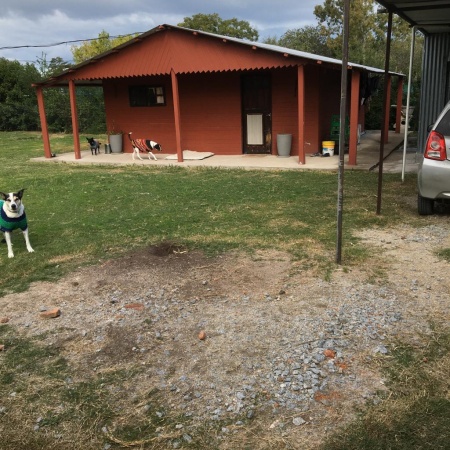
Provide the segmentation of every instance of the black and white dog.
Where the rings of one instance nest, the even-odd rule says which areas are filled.
[[[94,137],[89,138],[85,137],[88,142],[89,143],[92,155],[97,155],[97,153],[100,153],[100,147],[101,143],[96,139],[92,138]]]
[[[139,152],[148,153],[149,159],[153,158],[154,160],[158,160],[152,152],[153,150],[162,151],[162,146],[156,142],[152,140],[142,139],[132,139],[131,136],[132,132],[129,132],[128,135],[133,147],[133,155],[132,157],[134,161],[136,155],[141,161],[142,159]]]
[[[8,250],[8,257],[10,258],[15,257],[12,248],[11,235],[12,231],[19,228],[22,230],[25,240],[28,252],[34,252],[33,248],[31,247],[28,232],[28,225],[24,207],[22,200],[24,189],[22,189],[14,194],[14,192],[6,194],[0,191],[0,229],[4,234]]]

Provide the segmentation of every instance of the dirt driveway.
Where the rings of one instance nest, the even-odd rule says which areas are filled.
[[[189,418],[188,424],[169,430],[156,430],[161,434],[172,435],[168,448],[180,448],[196,436],[196,429],[206,421],[224,421],[216,436],[221,448],[239,448],[236,443],[256,441],[261,445],[282,443],[290,448],[312,448],[339,425],[353,417],[355,405],[361,405],[368,400],[378,401],[377,393],[384,385],[375,361],[388,353],[388,342],[397,338],[415,341],[421,332],[427,332],[429,318],[449,319],[449,290],[448,263],[436,257],[435,249],[450,246],[449,233],[444,223],[415,229],[407,226],[386,230],[366,230],[360,233],[366,245],[378,249],[377,263],[383,266],[384,275],[373,282],[373,260],[366,266],[350,270],[336,269],[329,282],[310,272],[281,252],[258,252],[252,256],[235,253],[209,258],[197,252],[187,252],[169,244],[144,249],[98,267],[84,268],[55,283],[34,283],[28,291],[0,298],[1,316],[8,317],[10,324],[26,335],[43,337],[43,344],[58,347],[69,363],[75,380],[94,376],[121,368],[141,367],[138,374],[116,386],[115,397],[125,416],[145,415],[145,395],[151,388],[158,391],[166,409]],[[53,308],[59,308],[62,315],[53,319],[41,319],[40,314]],[[107,432],[114,435],[114,425]]]

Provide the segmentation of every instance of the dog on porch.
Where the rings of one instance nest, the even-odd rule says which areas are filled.
[[[141,160],[143,160],[140,155],[140,152],[148,154],[149,159],[157,160],[156,156],[153,153],[154,150],[158,151],[162,151],[162,146],[158,143],[152,140],[144,139],[133,139],[131,136],[133,132],[128,132],[128,136],[132,144],[133,150],[133,155],[132,157],[134,161],[136,156]]]
[[[99,142],[99,140],[92,138],[94,137],[89,138],[85,137],[88,142],[89,143],[92,155],[96,155],[100,153],[100,148],[101,142]]]

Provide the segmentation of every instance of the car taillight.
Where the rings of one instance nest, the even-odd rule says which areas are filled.
[[[446,159],[446,153],[445,138],[439,133],[434,130],[432,130],[429,135],[426,145],[425,150],[424,157],[430,159],[438,160],[442,161]]]

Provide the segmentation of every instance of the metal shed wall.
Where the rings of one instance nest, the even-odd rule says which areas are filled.
[[[450,37],[449,33],[428,35],[425,38],[424,54],[422,64],[422,83],[420,99],[420,117],[418,135],[418,146],[419,152],[423,152],[428,133],[427,127],[436,120],[439,113],[449,99],[449,91],[448,87],[449,81]]]

